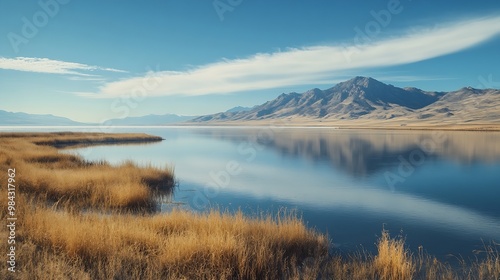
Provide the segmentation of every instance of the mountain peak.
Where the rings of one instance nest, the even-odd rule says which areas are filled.
[[[357,76],[353,78],[347,81],[361,82],[368,81],[376,81],[376,80],[370,77],[361,76]]]
[[[385,84],[381,82],[370,77],[358,76],[355,77],[345,82],[341,83],[342,84],[349,85],[353,86],[353,85],[357,86],[366,87],[364,88],[374,85],[385,85]]]

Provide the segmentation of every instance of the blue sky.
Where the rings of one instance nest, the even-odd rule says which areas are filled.
[[[422,0],[332,1],[206,0],[96,1],[56,0],[26,1],[0,0],[0,110],[64,116],[81,122],[99,122],[112,118],[171,113],[186,115],[198,115],[223,111],[235,106],[252,106],[272,99],[283,92],[301,92],[314,87],[326,88],[357,75],[369,76],[397,86],[415,86],[427,90],[454,90],[464,86],[500,88],[500,1],[426,1]]]

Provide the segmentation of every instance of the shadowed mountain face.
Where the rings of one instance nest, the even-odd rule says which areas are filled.
[[[294,117],[323,120],[323,119],[334,120],[370,119],[385,120],[397,118],[407,118],[415,120],[449,118],[455,116],[454,110],[459,113],[470,112],[477,110],[474,106],[463,106],[464,102],[468,104],[471,98],[481,97],[484,104],[500,102],[500,90],[482,90],[467,88],[453,92],[429,92],[414,88],[400,88],[385,84],[372,78],[364,77],[356,77],[348,81],[340,83],[329,89],[321,90],[316,88],[300,94],[295,92],[280,95],[275,99],[246,111],[228,112],[205,116],[193,119],[194,122],[218,121],[242,121],[249,120],[282,119]],[[489,108],[477,116],[478,120],[489,120],[496,108]],[[455,121],[463,121],[467,119],[454,117]]]
[[[333,106],[347,102],[363,105],[367,104],[373,107],[385,107],[393,105],[397,105],[411,109],[420,109],[438,100],[440,94],[427,92],[414,88],[404,89],[385,84],[371,78],[357,77],[346,82],[340,83],[327,91],[330,102],[327,104]],[[371,108],[367,106],[360,106],[362,107]]]

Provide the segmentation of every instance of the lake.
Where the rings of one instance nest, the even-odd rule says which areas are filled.
[[[309,227],[328,234],[334,245],[333,251],[348,253],[358,249],[374,251],[374,245],[383,228],[388,229],[392,235],[402,234],[413,251],[417,251],[419,247],[443,260],[452,260],[451,255],[472,258],[475,251],[483,249],[483,244],[493,240],[500,241],[500,132],[464,132],[361,130],[350,130],[326,128],[283,128],[271,127],[203,127],[119,128],[112,132],[143,132],[164,137],[162,142],[142,145],[100,146],[75,149],[71,151],[91,160],[104,159],[112,163],[119,163],[130,159],[142,165],[174,166],[176,179],[179,183],[172,200],[193,211],[203,211],[215,207],[232,211],[239,209],[250,215],[276,212],[283,208],[297,211]],[[161,209],[167,211],[173,206],[166,204]]]

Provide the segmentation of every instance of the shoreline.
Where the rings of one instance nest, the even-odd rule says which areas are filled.
[[[230,122],[187,123],[175,124],[169,125],[175,127],[268,127],[291,128],[309,128],[342,129],[347,129],[352,130],[356,129],[363,130],[397,130],[406,131],[410,130],[415,131],[489,131],[496,132],[500,131],[500,123],[464,124],[444,124],[440,125],[428,124],[409,124],[401,126],[402,125],[381,125],[375,122],[371,123],[362,123],[328,122],[285,122],[281,120],[271,120],[267,121]]]
[[[322,129],[366,130],[414,131],[466,131],[489,132],[500,132],[500,122],[449,123],[444,122],[440,123],[413,122],[413,121],[403,122],[368,120],[336,121],[320,121],[308,119],[269,119],[267,120],[229,121],[188,122],[167,124],[163,125],[136,125],[132,126],[108,125],[104,128],[97,124],[93,126],[0,126],[0,133],[24,133],[30,129],[99,129],[99,132],[71,132],[69,133],[106,134],[112,134],[115,132],[106,132],[106,129],[115,128],[121,129],[134,128],[260,128],[264,127],[289,128],[300,129],[298,128],[311,129],[315,128]],[[51,133],[42,131],[37,133]],[[155,139],[150,140],[155,142]]]
[[[80,132],[0,132],[0,137],[7,138],[11,138],[25,140],[37,145],[48,146],[59,148],[86,145],[102,145],[125,144],[134,144],[158,142],[165,140],[162,137],[150,135],[143,133],[112,133]]]

